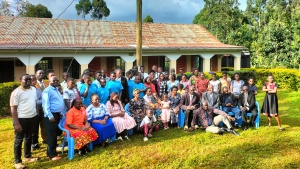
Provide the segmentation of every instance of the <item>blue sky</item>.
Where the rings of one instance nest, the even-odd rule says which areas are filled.
[[[199,13],[204,6],[203,0],[143,0],[143,18],[149,14],[154,20],[154,22],[165,23],[192,23],[194,16]],[[104,20],[111,21],[125,21],[134,22],[135,20],[136,0],[106,0],[107,5],[110,10],[110,15]],[[35,0],[27,0],[33,4],[42,4],[48,7],[48,8],[52,13],[54,19],[70,4],[71,0]],[[77,16],[75,8],[75,4],[77,4],[79,0],[75,0],[75,1],[67,10],[64,14],[59,17],[62,19],[83,19],[79,16]],[[246,8],[246,0],[239,0],[241,4],[241,8],[242,10]],[[90,19],[87,16],[86,19]]]

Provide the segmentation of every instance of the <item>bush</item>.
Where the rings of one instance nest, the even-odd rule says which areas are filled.
[[[4,116],[10,113],[10,98],[11,92],[15,89],[20,86],[20,83],[18,82],[9,82],[5,83],[0,83],[0,112],[0,116]]]

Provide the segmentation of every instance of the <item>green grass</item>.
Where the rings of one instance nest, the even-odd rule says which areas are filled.
[[[68,161],[66,153],[63,159],[57,162],[49,161],[45,154],[46,148],[44,144],[40,150],[33,151],[33,156],[41,158],[38,162],[26,165],[30,168],[79,168],[83,169],[94,168],[246,168],[299,168],[300,164],[300,147],[299,149],[300,129],[300,92],[294,92],[286,90],[280,90],[278,95],[280,115],[284,131],[280,133],[274,118],[272,127],[265,127],[267,124],[267,117],[261,115],[260,129],[250,129],[246,131],[238,130],[241,136],[237,137],[231,134],[218,135],[212,134],[199,130],[189,133],[177,128],[165,131],[163,130],[154,133],[154,137],[147,142],[142,142],[143,135],[136,135],[132,136],[130,141],[118,142],[113,142],[105,149],[101,147],[95,147],[93,151],[87,155],[82,157],[76,155],[72,161]],[[0,168],[12,168],[13,164],[13,142],[14,138],[11,118],[5,118],[0,120],[0,138],[1,142],[0,146],[1,162]],[[261,105],[265,93],[259,93],[257,99]]]

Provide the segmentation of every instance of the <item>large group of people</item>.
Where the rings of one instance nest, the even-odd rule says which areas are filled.
[[[91,142],[95,145],[107,146],[107,140],[116,135],[117,140],[129,140],[128,131],[140,132],[144,134],[143,140],[146,141],[153,136],[153,132],[161,128],[167,130],[171,127],[177,127],[179,122],[178,116],[181,110],[184,114],[184,130],[191,131],[202,129],[208,132],[222,134],[226,132],[239,136],[234,128],[241,127],[246,130],[253,125],[257,115],[257,109],[255,96],[258,92],[253,78],[249,78],[247,84],[241,79],[238,73],[234,73],[234,79],[229,78],[226,72],[222,72],[222,77],[218,80],[215,73],[211,72],[211,80],[205,78],[204,73],[195,68],[191,76],[185,75],[182,67],[179,74],[175,75],[175,69],[171,69],[170,72],[163,72],[161,67],[153,65],[152,69],[146,73],[143,66],[135,66],[123,75],[122,69],[116,69],[107,76],[105,68],[94,72],[87,68],[78,80],[71,78],[67,72],[63,72],[63,79],[61,84],[52,69],[47,71],[47,80],[44,80],[44,70],[38,70],[35,75],[24,74],[20,78],[21,86],[12,92],[10,102],[15,132],[14,152],[15,168],[24,168],[21,157],[21,150],[23,139],[25,140],[24,149],[24,161],[33,162],[38,159],[31,156],[31,151],[40,148],[38,140],[40,130],[43,143],[47,144],[47,156],[52,160],[61,160],[56,151],[57,145],[57,139],[62,133],[58,128],[61,120],[65,120],[63,127],[70,131],[70,135],[75,139],[75,147],[79,150],[78,155],[83,155],[90,151],[87,144]],[[263,87],[262,91],[267,92],[262,107],[262,113],[268,116],[270,126],[272,116],[276,118],[280,130],[282,130],[278,114],[277,85],[273,80],[273,75],[269,75],[267,81]],[[252,117],[247,117],[247,112],[252,112]],[[242,126],[237,122],[242,118]],[[228,115],[231,111],[235,116]]]

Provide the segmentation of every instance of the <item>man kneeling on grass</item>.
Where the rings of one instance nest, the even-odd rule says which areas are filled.
[[[205,101],[204,100],[201,107],[194,111],[193,119],[191,124],[192,130],[195,129],[199,128],[198,127],[196,124],[197,117],[199,117],[200,122],[202,126],[206,131],[207,132],[218,134],[221,134],[225,132],[225,130],[237,136],[239,136],[239,134],[233,129],[231,123],[230,125],[230,121],[234,121],[235,119],[224,112],[213,107],[208,107],[208,103]],[[227,129],[224,129],[222,126],[221,128],[217,126],[221,123],[219,122],[223,122],[227,127]],[[213,119],[213,113],[217,114],[217,117],[216,115]]]

